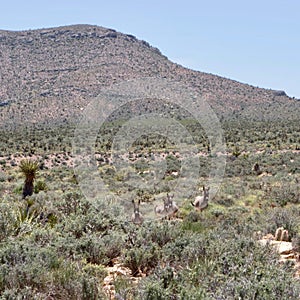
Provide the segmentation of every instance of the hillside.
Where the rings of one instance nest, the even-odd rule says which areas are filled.
[[[102,88],[123,80],[152,76],[169,78],[185,83],[206,98],[219,116],[228,117],[236,116],[251,119],[267,120],[271,119],[296,119],[300,114],[300,102],[287,96],[284,92],[275,91],[258,88],[214,75],[187,69],[170,61],[155,48],[131,35],[120,33],[114,30],[96,26],[84,25],[75,25],[56,28],[15,32],[11,31],[0,31],[0,121],[2,126],[11,127],[19,124],[36,123],[57,123],[72,122],[80,116],[81,110],[92,99],[99,94]]]
[[[0,299],[68,299],[72,300],[93,299],[126,300],[163,299],[299,299],[300,291],[300,110],[300,101],[290,98],[283,92],[258,88],[214,75],[193,71],[171,62],[155,48],[133,36],[96,26],[79,25],[48,29],[18,32],[0,31]],[[187,85],[192,96],[197,93],[207,99],[220,118],[226,149],[220,147],[215,138],[215,127],[210,123],[204,128],[176,104],[163,103],[156,98],[167,91],[175,92],[185,96],[185,85],[171,85],[162,90],[156,80],[150,91],[154,97],[138,97],[132,106],[120,106],[98,129],[96,121],[76,126],[87,104],[106,87],[125,80],[148,76],[171,79]],[[141,112],[163,111],[162,118],[140,117]],[[140,92],[138,87],[129,89],[135,97]],[[177,113],[183,113],[183,118],[166,118],[162,121],[165,115],[179,117]],[[128,121],[132,109],[140,113]],[[112,90],[112,94],[118,99],[119,90]]]

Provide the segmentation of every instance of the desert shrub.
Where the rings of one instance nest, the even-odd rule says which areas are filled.
[[[136,226],[131,224],[127,224],[124,228],[126,235],[126,243],[129,247],[134,246],[138,247],[148,245],[155,244],[160,248],[175,238],[178,234],[177,225],[173,224],[166,220],[161,221],[153,222],[146,223],[141,226],[137,228]]]
[[[37,223],[38,214],[36,210],[32,209],[32,211],[27,203],[22,203],[14,212],[14,226],[15,234],[18,235],[22,235],[30,233],[33,229]]]
[[[145,299],[149,300],[160,299],[164,300],[171,299],[169,292],[164,289],[159,282],[155,279],[151,281],[149,279],[146,285],[142,288],[141,289],[139,293],[139,299]]]
[[[174,226],[167,222],[153,222],[146,225],[136,229],[131,227],[130,226],[126,228],[127,236],[125,239],[127,245],[122,254],[122,259],[126,265],[131,269],[134,275],[144,272],[148,273],[150,271],[157,265],[160,258],[162,254],[162,247],[167,244],[171,241],[175,239],[177,232]]]
[[[133,247],[124,251],[122,261],[123,259],[124,266],[129,268],[131,271],[133,276],[139,275],[139,274],[143,273],[147,273],[156,266],[159,260],[159,252],[156,246],[154,245],[148,245],[150,246],[138,247]]]
[[[116,293],[116,299],[123,299],[132,300],[137,299],[138,295],[138,291],[136,290],[135,286],[133,286],[130,278],[122,277],[118,277],[114,280],[114,284]]]
[[[184,222],[190,222],[194,223],[198,221],[202,220],[202,217],[200,213],[194,210],[190,211],[189,213],[184,220]]]
[[[146,202],[146,203],[151,201],[153,197],[150,193],[150,192],[145,190],[139,189],[138,189],[136,193],[137,197],[139,198],[141,202]]]
[[[57,230],[63,232],[67,233],[72,236],[76,238],[80,238],[85,234],[90,232],[91,225],[92,226],[89,221],[85,215],[78,215],[72,214],[65,218],[58,224],[57,225]]]
[[[292,185],[288,183],[282,183],[282,185],[280,186],[275,186],[271,187],[270,191],[267,196],[268,198],[276,203],[278,203],[281,207],[285,206],[288,202],[296,204],[300,202],[300,191],[298,187],[296,185]]]
[[[35,183],[34,188],[34,193],[39,193],[41,191],[46,191],[48,188],[45,182],[43,181],[39,180]]]
[[[300,251],[300,237],[299,233],[297,233],[292,240],[292,242],[293,250],[299,253]]]
[[[209,174],[211,166],[211,159],[208,157],[204,157],[200,156],[199,159],[199,176],[202,177],[207,177]]]
[[[1,264],[0,273],[0,293],[3,295],[8,295],[13,299],[30,299],[35,298],[40,294],[40,299],[44,299],[51,289],[53,298],[76,299],[98,299],[101,294],[99,284],[99,280],[103,279],[106,273],[103,268],[93,265],[80,262],[70,261],[69,258],[63,257],[56,247],[55,240],[49,243],[43,240],[43,246],[40,239],[36,240],[37,234],[35,232],[35,243],[32,239],[20,241],[12,241],[0,247],[0,260]]]
[[[15,221],[15,217],[14,210],[17,209],[17,205],[13,205],[8,201],[1,199],[0,202],[0,241],[2,241],[9,237],[10,235],[14,235],[15,233],[15,227],[14,225]]]
[[[0,172],[0,182],[5,182],[8,178],[8,176],[6,175],[7,174],[1,171]]]
[[[266,232],[275,234],[276,229],[280,227],[282,227],[287,230],[289,231],[289,237],[293,237],[299,232],[300,212],[299,208],[290,208],[286,207],[288,208],[276,208],[268,212],[264,215],[264,220],[266,231]]]
[[[163,260],[167,263],[171,263],[175,268],[184,267],[191,265],[201,257],[206,254],[206,248],[207,244],[205,239],[205,235],[201,234],[190,233],[184,232],[180,232],[180,234],[174,239],[163,247],[162,252],[162,256]]]
[[[147,161],[143,158],[136,160],[133,165],[137,172],[143,172],[149,169],[149,165]]]
[[[252,160],[245,156],[242,155],[237,157],[236,156],[228,157],[226,163],[226,168],[225,172],[226,176],[231,177],[240,176],[251,175],[252,173]]]
[[[68,214],[72,213],[76,213],[75,214],[80,211],[82,214],[84,209],[84,207],[87,203],[86,204],[85,200],[79,192],[72,190],[74,191],[68,191],[64,193],[60,202],[58,203],[60,207],[59,208],[64,212]]]
[[[277,261],[278,257],[271,248],[261,246],[251,239],[237,233],[233,227],[231,233],[221,227],[205,235],[194,234],[193,236],[177,238],[182,241],[174,241],[164,246],[165,252],[162,257],[166,260],[162,269],[158,264],[147,278],[139,283],[137,290],[139,296],[135,299],[252,299],[297,299],[299,291],[299,285],[293,278],[293,268],[289,265],[280,265]],[[178,256],[178,260],[174,260],[168,253],[169,249]]]
[[[178,233],[175,227],[170,225],[168,222],[160,222],[162,223],[153,224],[150,229],[148,234],[149,235],[145,237],[148,238],[154,243],[158,244],[159,247],[162,247],[176,237]]]
[[[201,216],[196,212],[191,212],[187,217],[182,223],[181,229],[185,231],[190,231],[194,232],[199,233],[204,231],[206,227],[200,220]],[[197,219],[198,218],[200,219]]]
[[[179,172],[181,167],[181,163],[179,159],[172,155],[169,155],[166,157],[167,167],[166,173],[177,172]]]
[[[92,235],[86,235],[79,239],[73,242],[75,247],[76,253],[81,255],[88,263],[102,265],[111,265],[113,259],[119,257],[123,248],[123,244],[122,237],[118,233],[110,232],[109,235],[102,236]]]
[[[22,194],[23,189],[23,185],[19,185],[15,187],[13,191],[15,194],[20,195]]]
[[[224,193],[222,194],[219,193],[215,198],[214,201],[215,203],[221,205],[225,207],[229,207],[233,206],[234,202],[233,197],[230,195],[225,195]]]
[[[0,252],[1,270],[4,286],[10,286],[19,289],[25,288],[26,286],[37,287],[44,287],[46,279],[45,276],[45,269],[49,270],[57,268],[60,263],[55,251],[53,249],[45,248],[37,250],[34,246],[23,241],[21,242],[6,243],[5,247],[1,247]]]
[[[26,200],[22,200],[8,197],[7,199],[1,199],[0,202],[0,240],[8,238],[10,236],[18,236],[25,235],[31,233],[34,228],[40,226],[40,214],[42,211],[40,206],[37,202],[36,204],[34,199],[28,198]]]
[[[252,239],[237,234],[233,228],[231,235],[224,235],[223,230],[221,229],[212,234],[210,241],[211,242],[207,250],[204,263],[196,264],[194,269],[196,282],[200,279],[211,281],[209,288],[211,295],[232,299],[240,297],[245,298],[252,298],[256,296],[261,299],[269,299],[282,298],[291,293],[295,295],[296,289],[290,293],[288,280],[284,280],[285,276],[290,275],[289,282],[293,283],[292,274],[292,268],[281,268],[277,262],[276,264],[277,256],[271,249],[264,248],[256,244]],[[274,272],[276,273],[276,281],[273,280]],[[208,267],[204,266],[209,263]],[[217,285],[213,284],[217,281]],[[226,242],[223,244],[219,242]]]

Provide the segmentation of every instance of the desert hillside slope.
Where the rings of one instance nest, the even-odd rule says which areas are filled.
[[[96,26],[86,25],[75,25],[55,28],[23,31],[0,31],[0,126],[15,126],[19,124],[38,123],[54,123],[72,122],[79,116],[83,107],[92,99],[99,94],[102,88],[123,80],[152,76],[174,79],[185,83],[207,99],[218,115],[224,117],[240,117],[248,119],[264,120],[285,119],[296,119],[300,114],[300,102],[287,96],[284,92],[275,91],[258,88],[214,75],[191,70],[183,67],[170,61],[155,48],[131,35],[120,33],[114,30]]]

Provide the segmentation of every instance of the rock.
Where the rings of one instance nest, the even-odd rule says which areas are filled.
[[[287,93],[286,95],[285,91],[280,90],[276,90],[272,92],[275,94],[273,95],[278,96],[287,96]]]
[[[277,252],[281,255],[285,255],[293,253],[293,247],[291,242],[279,241],[272,240],[263,238],[264,239],[258,240],[258,243],[262,245],[263,246],[270,245],[274,247]]]
[[[268,241],[272,240],[275,240],[274,234],[273,236],[270,232],[269,234],[266,235],[261,239],[266,240],[270,240]]]
[[[4,101],[0,102],[0,104],[1,108],[2,106],[6,106],[10,104],[9,103],[8,101]]]
[[[107,267],[106,269],[108,272],[108,276],[105,277],[103,281],[103,291],[109,298],[110,299],[114,300],[122,299],[120,295],[116,294],[114,283],[117,277],[124,276],[128,277],[134,284],[138,283],[138,279],[131,276],[131,271],[130,269],[123,266],[121,265],[123,264],[118,263],[118,259],[114,260],[115,265],[112,267]]]
[[[105,294],[110,298],[108,299],[115,299],[115,288],[113,284],[114,279],[111,277],[109,276],[105,278],[103,282],[103,289],[102,289]]]
[[[281,255],[279,261],[280,262],[284,262],[289,261],[295,263],[296,263],[297,260],[294,253],[290,253],[292,254]]]
[[[291,242],[281,241],[271,241],[270,244],[271,245],[275,247],[277,252],[281,255],[284,255],[293,253],[293,247]]]
[[[107,33],[105,37],[110,38],[117,38],[118,35],[116,34],[118,33],[112,32],[108,33]]]
[[[294,274],[295,278],[300,278],[300,254],[294,248],[292,244],[292,242],[282,241],[276,241],[273,235],[272,234],[268,234],[268,235],[258,241],[259,244],[263,246],[271,245],[274,249],[275,251],[279,253],[280,256],[279,261],[281,263],[290,262],[294,264],[295,273]]]
[[[103,281],[103,284],[106,285],[104,286],[111,285],[114,280],[113,276],[109,275],[110,276],[105,277]]]

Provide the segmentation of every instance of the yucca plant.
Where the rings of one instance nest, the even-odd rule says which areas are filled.
[[[38,171],[39,165],[37,161],[33,161],[28,159],[25,159],[20,162],[20,170],[25,176],[25,180],[23,190],[23,198],[26,198],[26,196],[31,196],[33,193],[33,183],[35,178]]]

